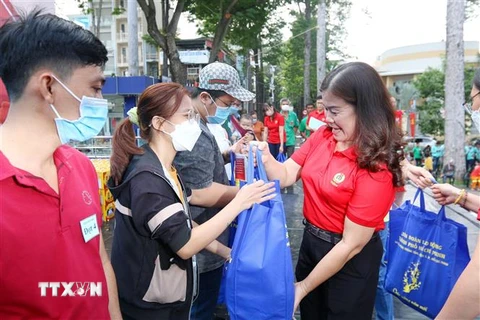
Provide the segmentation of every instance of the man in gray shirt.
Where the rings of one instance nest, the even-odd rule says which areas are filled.
[[[226,121],[230,113],[229,109],[235,100],[246,101],[251,100],[256,96],[242,87],[237,71],[232,67],[224,63],[216,62],[205,66],[200,72],[199,88],[196,88],[192,95],[192,102],[201,118],[200,125],[202,133],[191,152],[178,152],[175,158],[174,163],[186,186],[192,190],[192,195],[204,199],[205,207],[191,206],[192,217],[196,223],[201,224],[211,218],[235,197],[239,188],[229,185],[224,166],[224,159],[229,159],[229,154],[222,154],[213,135],[207,127],[206,123],[221,124]],[[191,320],[212,320],[218,296],[222,276],[224,260],[221,256],[204,250],[197,255],[200,284],[198,295],[192,307],[191,314]],[[217,240],[226,245],[228,240],[228,228]]]

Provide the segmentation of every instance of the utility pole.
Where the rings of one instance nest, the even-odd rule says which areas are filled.
[[[128,0],[127,13],[128,37],[128,70],[130,76],[139,76],[139,71],[138,40],[138,23],[137,6],[137,2],[133,0]]]

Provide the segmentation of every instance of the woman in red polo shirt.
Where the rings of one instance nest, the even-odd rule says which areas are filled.
[[[471,260],[459,278],[440,313],[438,314],[437,319],[472,319],[480,315],[480,237],[478,237],[476,247]],[[477,212],[477,220],[480,220],[480,196],[459,189],[449,184],[437,184],[432,186],[433,196],[441,205],[447,205],[453,203],[459,204],[465,209]],[[471,115],[473,124],[480,131],[480,69],[477,69],[474,76],[472,88],[470,94],[471,105],[466,109]]]
[[[276,158],[279,153],[284,153],[284,144],[286,140],[286,136],[284,128],[285,122],[284,117],[280,113],[276,111],[272,105],[265,103],[264,106],[264,111],[265,115],[264,122],[264,137],[263,141],[267,141],[269,148],[271,154]]]
[[[322,83],[323,102],[325,106],[327,124],[314,133],[296,153],[283,164],[278,163],[269,153],[264,145],[259,144],[269,179],[279,179],[282,187],[290,186],[301,177],[304,189],[304,205],[305,229],[296,270],[295,308],[300,303],[301,319],[371,319],[373,310],[379,269],[383,248],[377,232],[384,228],[384,219],[394,200],[395,187],[403,184],[401,162],[403,155],[396,150],[401,150],[401,134],[395,123],[394,111],[389,99],[389,94],[377,72],[370,66],[364,63],[355,62],[342,65],[330,73]]]

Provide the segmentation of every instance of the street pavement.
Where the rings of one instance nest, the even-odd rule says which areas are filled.
[[[300,181],[294,185],[293,192],[286,193],[282,194],[286,214],[292,253],[293,266],[295,267],[302,238],[303,232],[303,189]],[[472,255],[476,243],[480,227],[479,223],[476,219],[476,214],[464,210],[457,206],[448,206],[446,212],[447,217],[465,225],[468,231],[467,238],[470,252]],[[394,298],[395,319],[406,320],[428,319],[416,311],[402,304],[398,299]],[[113,233],[113,220],[103,225],[103,235],[107,251],[110,255]],[[440,209],[439,205],[435,202],[431,196],[431,192],[427,188],[425,200],[427,210],[436,212]],[[413,185],[406,185],[407,191],[404,200],[413,199],[416,189]],[[301,319],[297,313],[296,319]]]

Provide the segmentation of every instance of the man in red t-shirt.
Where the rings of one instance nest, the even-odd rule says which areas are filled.
[[[108,102],[102,98],[101,90],[104,82],[103,67],[108,59],[106,48],[94,35],[71,22],[50,14],[42,15],[35,11],[26,17],[8,23],[0,28],[0,74],[11,99],[10,109],[4,124],[0,126],[2,141],[0,148],[0,241],[0,319],[120,319],[116,282],[101,234],[101,214],[97,175],[90,160],[66,143],[72,140],[83,141],[97,135],[104,125],[108,115]]]
[[[326,124],[326,118],[325,109],[322,98],[322,95],[318,95],[316,101],[316,110],[312,112],[308,115],[307,122],[307,128],[308,130],[315,131]],[[314,120],[311,119],[313,118]]]

